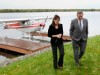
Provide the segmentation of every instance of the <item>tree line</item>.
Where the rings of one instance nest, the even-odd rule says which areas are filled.
[[[82,11],[100,11],[100,9],[0,9],[0,13],[4,13],[17,12],[69,12]]]

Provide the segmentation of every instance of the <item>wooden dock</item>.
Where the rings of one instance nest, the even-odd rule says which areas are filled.
[[[25,40],[19,39],[15,39],[3,37],[0,37],[0,48],[3,48],[4,49],[13,51],[25,54],[29,54],[37,51],[42,50],[46,48],[50,47],[50,43],[46,42],[37,42]],[[47,38],[47,34],[43,33],[39,34],[41,33],[34,33],[36,34],[31,33],[32,37],[33,35],[36,36],[46,36]],[[63,40],[71,40],[69,36],[63,36]]]
[[[48,34],[47,33],[43,33],[35,32],[36,33],[32,32],[29,34],[32,36],[41,36],[48,37]],[[62,37],[64,41],[71,40],[70,36],[65,35]]]
[[[29,41],[18,39],[4,38],[0,38],[0,48],[1,48],[13,51],[25,54],[29,54],[33,52],[35,52],[39,50],[41,50],[45,48],[50,47],[50,44],[48,43],[35,42]]]

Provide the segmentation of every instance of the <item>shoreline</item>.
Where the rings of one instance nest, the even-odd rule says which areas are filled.
[[[100,9],[0,9],[0,13],[16,13],[14,12],[18,13],[17,12],[21,13],[22,11],[22,13],[25,12],[74,12],[79,11],[90,12],[88,11],[93,12],[100,12]]]

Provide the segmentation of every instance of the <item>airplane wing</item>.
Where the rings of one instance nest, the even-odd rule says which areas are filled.
[[[0,23],[5,23],[14,22],[18,22],[29,21],[29,19],[0,19]]]
[[[26,18],[16,19],[0,19],[0,23],[4,23],[15,22],[25,22],[31,20],[41,20],[45,19],[43,20],[51,19],[53,18],[46,16],[48,17],[41,17],[30,19]]]
[[[34,18],[34,20],[39,20],[48,19],[52,19],[52,17],[47,17],[49,16],[45,17],[42,17]]]

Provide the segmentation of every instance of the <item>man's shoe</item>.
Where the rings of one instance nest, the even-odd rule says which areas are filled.
[[[80,64],[78,63],[75,64],[77,65],[75,66],[80,67]]]

